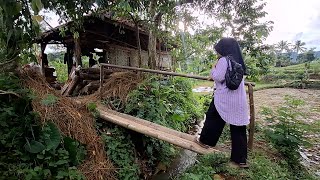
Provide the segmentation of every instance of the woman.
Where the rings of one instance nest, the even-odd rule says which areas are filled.
[[[242,56],[240,48],[236,40],[232,38],[223,38],[214,47],[218,55],[219,59],[217,63],[211,71],[211,78],[214,80],[216,88],[214,95],[214,99],[211,103],[209,109],[206,114],[206,119],[199,139],[197,139],[198,143],[204,147],[208,148],[216,145],[226,123],[230,124],[231,138],[232,143],[231,148],[231,163],[241,167],[248,167],[246,162],[247,158],[247,144],[246,127],[249,123],[248,109],[246,97],[245,85],[243,79],[237,90],[232,90],[228,89],[225,83],[225,74],[228,66],[227,55],[231,58],[242,65],[245,73],[246,69]]]

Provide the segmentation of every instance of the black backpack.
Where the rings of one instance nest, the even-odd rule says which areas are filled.
[[[227,70],[225,76],[226,85],[230,90],[234,90],[238,89],[239,86],[243,79],[244,73],[244,71],[242,65],[234,60],[232,56],[227,56],[226,58],[228,65]]]

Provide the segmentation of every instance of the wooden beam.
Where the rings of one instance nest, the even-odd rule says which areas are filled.
[[[108,111],[108,112],[116,115],[123,118],[129,119],[134,122],[138,123],[142,125],[150,127],[156,130],[158,130],[169,134],[172,135],[185,139],[190,141],[194,141],[195,140],[195,136],[177,131],[160,125],[152,122],[135,117],[125,114],[110,110],[105,108],[100,105],[99,108],[100,110],[104,109],[104,111]]]
[[[137,47],[127,43],[113,38],[106,35],[91,31],[90,30],[86,30],[87,33],[89,33],[97,35],[113,41],[118,43],[123,44],[127,46],[131,47],[135,49],[139,49]]]
[[[171,133],[163,129],[169,129],[162,126],[156,125],[155,123],[151,123],[145,124],[142,119],[132,117],[132,116],[122,114],[103,107],[101,105],[97,105],[97,110],[100,114],[100,118],[126,128],[146,135],[152,137],[159,139],[189,150],[202,154],[215,153],[219,152],[221,153],[227,151],[220,148],[204,148],[199,145],[194,141],[195,137],[190,140],[180,136],[176,135],[182,133],[177,131],[170,129]],[[153,127],[158,126],[158,129]],[[189,134],[183,134],[186,136]]]

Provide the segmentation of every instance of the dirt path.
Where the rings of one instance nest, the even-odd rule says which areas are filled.
[[[307,115],[306,120],[306,122],[311,122],[320,121],[320,90],[306,89],[301,89],[281,88],[275,88],[271,89],[267,89],[254,92],[255,103],[256,113],[256,117],[258,121],[261,120],[261,111],[262,107],[268,107],[274,109],[275,109],[280,106],[284,103],[284,99],[286,95],[289,95],[295,98],[301,99],[305,101],[305,104],[301,107],[306,115]]]

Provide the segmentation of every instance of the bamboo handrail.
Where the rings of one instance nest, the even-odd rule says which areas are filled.
[[[196,79],[201,80],[214,81],[207,77],[195,75],[187,74],[178,73],[174,72],[170,72],[158,70],[149,69],[134,67],[124,66],[109,64],[105,63],[101,63],[101,70],[103,70],[103,66],[107,67],[116,68],[131,70],[146,72],[160,74],[174,76],[178,76],[183,77]],[[250,85],[255,86],[255,84],[251,82],[245,82],[245,85],[252,84]]]

